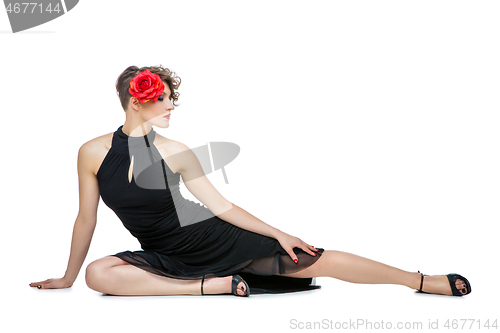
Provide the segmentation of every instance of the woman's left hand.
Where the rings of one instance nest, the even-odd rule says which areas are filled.
[[[282,232],[276,238],[285,251],[287,252],[295,263],[297,263],[298,259],[296,255],[293,251],[293,248],[297,247],[301,249],[305,252],[315,257],[316,253],[312,251],[319,251],[312,246],[305,243],[305,242],[298,238]]]

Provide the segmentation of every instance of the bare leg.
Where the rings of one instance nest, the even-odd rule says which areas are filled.
[[[393,284],[406,286],[413,289],[419,289],[421,280],[420,273],[406,271],[375,261],[349,253],[345,252],[329,250],[325,250],[321,257],[311,266],[298,272],[289,274],[283,274],[284,276],[309,278],[310,277],[331,277],[352,283],[373,284]],[[446,275],[436,275],[434,276],[425,276],[422,290],[426,292],[447,295],[453,295]],[[462,280],[458,279],[454,282],[459,290],[465,288],[465,284]]]
[[[87,266],[86,273],[86,281],[88,286],[93,290],[107,294],[114,295],[201,295],[201,279],[197,280],[184,280],[165,277],[150,273],[142,269],[127,263],[121,259],[113,256],[108,256],[93,262]],[[206,279],[203,284],[203,290],[204,294],[231,294],[231,286],[232,276],[225,277]],[[244,294],[240,287],[246,288],[241,282],[238,286],[238,294]]]

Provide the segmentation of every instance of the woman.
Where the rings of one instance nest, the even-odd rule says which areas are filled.
[[[205,176],[196,155],[185,145],[157,134],[152,127],[169,128],[169,119],[179,95],[180,78],[161,65],[156,67],[128,67],[119,77],[116,83],[117,92],[126,115],[126,122],[115,131],[91,140],[81,146],[78,157],[80,208],[74,227],[69,263],[64,277],[31,283],[31,287],[42,289],[71,287],[85,259],[95,227],[99,196],[117,215],[126,227],[140,242],[142,251],[125,251],[93,261],[86,269],[86,283],[92,290],[113,295],[180,295],[231,294],[242,296],[265,292],[287,292],[313,289],[319,287],[302,284],[314,277],[331,277],[354,283],[403,285],[427,293],[461,296],[471,292],[470,283],[458,274],[427,276],[419,273],[405,271],[349,253],[316,248],[263,222],[221,196]],[[180,175],[188,189],[205,207],[183,198],[179,191]],[[252,288],[241,276],[253,279]],[[289,285],[282,289],[276,283]]]

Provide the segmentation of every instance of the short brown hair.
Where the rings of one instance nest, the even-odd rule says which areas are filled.
[[[130,87],[130,82],[138,73],[143,71],[147,69],[152,73],[158,74],[163,82],[164,80],[168,85],[171,92],[171,96],[170,97],[172,101],[174,106],[179,106],[175,104],[179,97],[179,92],[174,91],[179,88],[181,81],[180,77],[176,76],[175,72],[170,71],[168,68],[165,68],[161,65],[157,66],[143,67],[140,68],[136,66],[130,66],[121,73],[116,82],[116,90],[120,100],[123,109],[126,111],[131,97],[132,97],[128,91]]]

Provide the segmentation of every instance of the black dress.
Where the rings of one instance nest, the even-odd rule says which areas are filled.
[[[293,248],[298,258],[297,265],[276,239],[252,232],[238,227],[217,217],[206,207],[182,197],[179,190],[180,174],[172,172],[153,143],[156,133],[153,129],[145,136],[137,137],[128,136],[122,130],[123,124],[113,133],[112,144],[97,173],[100,194],[104,203],[113,210],[132,235],[138,239],[142,250],[121,252],[113,255],[129,263],[154,274],[179,279],[196,279],[218,277],[239,274],[248,283],[251,294],[292,292],[321,288],[316,285],[311,285],[312,278],[295,278],[274,275],[299,271],[315,263],[325,250],[319,249],[315,257],[298,248]],[[133,161],[131,182],[129,182],[129,170]]]

